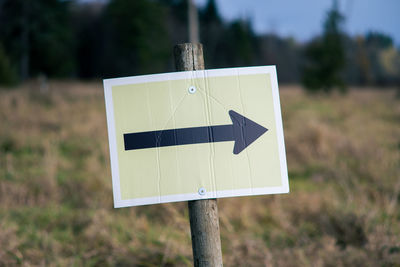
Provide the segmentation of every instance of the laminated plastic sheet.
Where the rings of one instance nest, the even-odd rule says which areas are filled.
[[[211,198],[284,193],[289,193],[287,168],[277,78],[275,66],[254,67],[179,72],[110,79],[104,80],[104,84],[114,199],[114,207],[122,207]]]

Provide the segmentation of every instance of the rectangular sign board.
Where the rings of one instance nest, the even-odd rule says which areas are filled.
[[[287,168],[277,78],[275,66],[236,68],[180,72],[110,79],[104,80],[104,87],[110,150],[114,203],[114,207],[122,207],[201,199],[284,193],[289,191]]]

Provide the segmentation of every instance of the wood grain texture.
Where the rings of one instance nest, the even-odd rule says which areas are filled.
[[[217,203],[217,199],[206,199],[204,200],[196,200],[188,202],[190,222],[192,243],[194,266],[223,266],[222,258],[219,223]]]
[[[202,44],[198,43],[194,44],[190,43],[186,43],[182,44],[179,44],[174,47],[174,54],[176,70],[179,71],[204,70],[204,64],[203,49]]]

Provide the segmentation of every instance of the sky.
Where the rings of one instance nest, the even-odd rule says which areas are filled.
[[[219,11],[223,18],[229,21],[238,18],[245,18],[250,19],[254,29],[257,33],[268,33],[273,32],[282,36],[293,37],[300,41],[307,41],[322,31],[322,23],[326,15],[327,10],[332,6],[332,0],[216,0],[218,5]],[[390,35],[398,46],[400,43],[400,0],[339,0],[339,6],[340,10],[346,17],[344,28],[346,32],[352,35],[363,35],[370,31],[378,31]],[[199,6],[203,6],[208,0],[194,0]]]

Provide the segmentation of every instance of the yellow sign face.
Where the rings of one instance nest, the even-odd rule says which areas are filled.
[[[267,194],[285,193],[289,191],[285,151],[276,71],[274,66],[239,68],[181,72],[140,76],[104,80],[104,85],[112,171],[114,202],[114,207],[122,207],[198,199]]]

